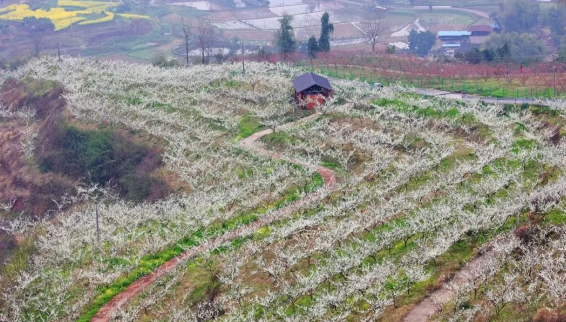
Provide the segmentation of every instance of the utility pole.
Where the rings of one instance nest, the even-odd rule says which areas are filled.
[[[244,43],[243,41],[241,42],[242,48],[242,74],[245,74],[245,56]]]
[[[96,224],[96,228],[97,242],[99,246],[100,244],[100,238],[99,223],[98,206],[98,202],[95,203],[95,208]]]
[[[556,66],[552,66],[552,94],[555,98],[556,96]]]
[[[58,41],[57,45],[58,59],[59,62],[63,61],[61,59],[60,48],[60,44]]]

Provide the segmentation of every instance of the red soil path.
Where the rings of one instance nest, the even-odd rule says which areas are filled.
[[[445,283],[437,290],[425,298],[420,302],[407,314],[403,320],[403,322],[425,322],[429,320],[429,317],[436,313],[442,306],[454,299],[456,292],[460,288],[467,282],[467,277],[472,272],[476,270],[482,270],[488,263],[491,257],[498,255],[494,250],[491,250],[486,253],[475,258],[459,271],[454,276],[450,281]]]
[[[207,241],[200,245],[187,250],[182,253],[178,256],[166,262],[149,275],[139,279],[130,285],[123,291],[114,297],[98,311],[96,315],[89,321],[94,322],[108,322],[113,318],[112,314],[122,307],[126,305],[136,296],[146,288],[162,277],[176,268],[179,264],[200,254],[218,247],[231,241],[236,238],[246,236],[271,223],[289,216],[301,209],[304,206],[318,202],[327,195],[325,192],[332,191],[336,182],[336,175],[331,169],[323,167],[317,167],[313,165],[306,164],[297,160],[287,158],[257,146],[256,141],[264,136],[274,132],[269,129],[254,134],[240,141],[239,145],[244,148],[269,157],[283,160],[306,167],[313,168],[317,168],[317,172],[321,175],[324,181],[324,188],[320,189],[289,205],[261,217],[254,222],[238,228],[223,235]],[[276,129],[284,129],[306,121],[311,120],[321,115],[317,113],[294,122],[288,123]]]

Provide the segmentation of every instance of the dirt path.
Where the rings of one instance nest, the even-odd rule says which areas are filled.
[[[432,8],[433,12],[435,9],[438,10],[446,9],[449,10],[454,10],[471,13],[482,18],[489,19],[489,13],[482,11],[474,9],[463,8],[448,6],[433,6]],[[413,9],[418,10],[429,10],[431,9],[427,6],[414,6]],[[396,7],[399,8],[403,8],[401,7]]]
[[[488,263],[492,257],[496,255],[494,250],[492,250],[478,257],[477,257],[467,264],[464,268],[457,272],[449,282],[445,282],[440,288],[417,304],[404,318],[402,322],[424,322],[428,321],[429,317],[438,311],[442,305],[451,301],[454,297],[457,290],[465,284],[467,276],[475,270],[482,270]]]
[[[93,322],[108,322],[113,318],[111,314],[121,307],[125,306],[136,296],[141,292],[166,274],[172,271],[181,263],[202,253],[220,246],[238,237],[244,237],[273,222],[289,216],[295,213],[303,207],[318,202],[326,196],[325,192],[334,188],[336,181],[336,174],[331,169],[303,163],[297,160],[286,158],[256,145],[256,141],[266,135],[274,132],[269,129],[254,134],[240,141],[239,145],[244,148],[266,156],[277,159],[285,160],[292,163],[311,168],[316,168],[318,173],[321,175],[324,181],[324,188],[312,193],[297,201],[287,206],[262,217],[248,225],[242,226],[221,236],[211,239],[196,247],[186,250],[178,256],[166,262],[150,274],[137,280],[103,306],[90,321]],[[317,113],[296,121],[289,123],[277,128],[278,130],[288,128],[301,123],[317,118],[321,115]]]

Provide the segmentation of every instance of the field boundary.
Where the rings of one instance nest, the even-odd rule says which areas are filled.
[[[295,164],[315,169],[322,176],[324,183],[323,188],[306,196],[287,206],[272,212],[247,225],[243,226],[200,245],[189,249],[180,254],[180,255],[169,260],[157,268],[151,273],[137,280],[131,284],[123,291],[119,293],[115,296],[102,307],[90,321],[93,322],[109,322],[112,318],[112,314],[118,309],[126,305],[135,297],[145,289],[162,277],[173,270],[185,261],[195,257],[204,252],[212,250],[237,238],[247,236],[259,229],[275,221],[280,220],[291,215],[304,206],[310,204],[317,202],[324,198],[329,191],[333,191],[337,180],[336,174],[332,169],[321,166],[309,164],[293,159],[284,157],[279,154],[267,150],[257,145],[256,141],[269,134],[273,133],[272,128],[255,133],[248,137],[239,141],[238,145],[243,148],[274,159],[283,160]],[[311,115],[275,128],[281,130],[321,117],[321,113],[316,113]]]

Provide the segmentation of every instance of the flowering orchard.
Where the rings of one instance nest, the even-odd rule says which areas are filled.
[[[377,90],[357,81],[333,81],[334,95],[316,114],[294,123],[305,116],[293,107],[291,81],[301,70],[273,64],[249,63],[244,76],[237,65],[213,65],[174,69],[69,57],[62,62],[46,58],[34,60],[10,76],[20,79],[27,77],[60,82],[64,86],[68,112],[79,121],[112,124],[164,139],[164,165],[192,188],[190,192],[172,195],[158,202],[133,204],[113,197],[111,191],[95,187],[83,187],[57,215],[57,220],[34,222],[23,219],[3,222],[3,229],[32,240],[36,251],[11,276],[4,276],[0,318],[7,321],[86,321],[133,280],[146,275],[173,256],[255,222],[279,210],[290,209],[287,214],[252,231],[242,229],[240,235],[186,260],[120,308],[113,308],[108,316],[123,321],[153,320],[176,321],[354,321],[399,320],[438,284],[483,252],[494,259],[481,274],[470,275],[465,285],[438,315],[438,319],[456,321],[465,316],[486,315],[489,320],[520,304],[534,314],[539,308],[564,306],[563,255],[564,195],[566,191],[566,143],[563,139],[566,103],[555,101],[548,107],[525,108],[423,98],[395,86]],[[334,170],[339,178],[330,189],[322,185],[314,169],[323,165]],[[255,142],[257,149],[244,149],[239,140],[265,127],[276,130]],[[474,295],[479,299],[470,306],[460,306],[458,300]],[[94,217],[97,207],[100,218],[100,244],[97,240]]]
[[[398,82],[410,87],[434,88],[450,91],[456,91],[495,97],[531,97],[550,98],[566,92],[566,64],[559,62],[543,62],[526,65],[506,63],[501,62],[473,64],[432,61],[409,55],[394,55],[381,52],[347,51],[336,51],[327,53],[320,53],[318,59],[306,62],[299,54],[293,60],[297,66],[302,66],[337,78],[358,79],[370,82],[380,82],[386,84],[394,84]]]

